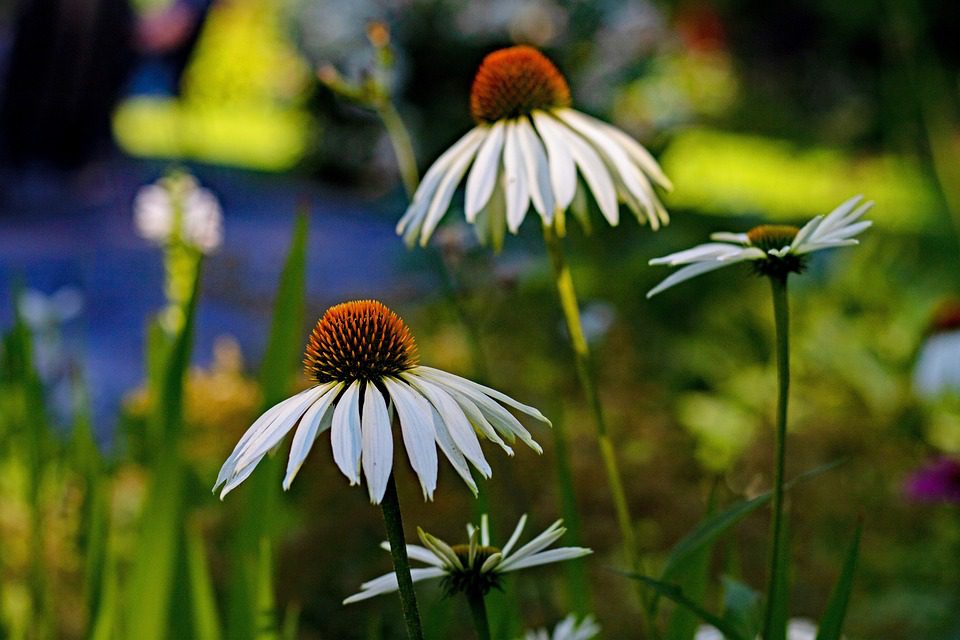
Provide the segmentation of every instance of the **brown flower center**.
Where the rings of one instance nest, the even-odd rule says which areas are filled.
[[[479,67],[472,86],[471,95],[471,114],[477,122],[494,122],[501,119],[512,118],[527,114],[536,109],[548,109],[570,106],[570,92],[566,80],[553,63],[535,48],[528,46],[515,46],[489,53]]]
[[[414,338],[401,318],[382,303],[372,300],[362,300],[342,303],[329,308],[318,321],[311,334],[305,351],[304,364],[306,375],[319,383],[334,381],[376,380],[386,376],[395,376],[416,366],[418,359]]]
[[[798,227],[790,225],[760,225],[748,231],[747,235],[752,245],[765,251],[782,249],[784,247],[790,245],[793,240],[799,231]]]

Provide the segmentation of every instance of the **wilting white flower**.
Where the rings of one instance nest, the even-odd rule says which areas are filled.
[[[789,225],[761,225],[745,233],[720,232],[711,235],[713,242],[651,260],[650,265],[684,266],[647,293],[648,298],[668,288],[702,274],[744,261],[750,261],[759,274],[776,277],[784,277],[789,273],[799,273],[806,267],[806,254],[828,248],[855,245],[859,243],[854,237],[871,225],[873,221],[858,221],[874,203],[868,202],[860,204],[862,196],[855,196],[842,204],[826,216],[817,216],[800,228]]]
[[[263,457],[296,427],[283,486],[288,489],[318,436],[330,428],[334,461],[352,485],[361,483],[361,465],[372,503],[381,502],[393,467],[393,411],[397,412],[401,435],[412,467],[419,478],[425,498],[432,498],[437,483],[437,445],[472,491],[477,491],[468,463],[488,479],[492,473],[481,449],[478,436],[491,440],[512,456],[510,444],[519,439],[540,454],[542,450],[522,424],[499,402],[549,426],[550,422],[537,409],[518,402],[500,392],[441,370],[418,365],[415,340],[403,321],[382,303],[369,300],[342,303],[329,308],[313,329],[304,358],[305,371],[314,385],[269,409],[246,432],[220,470],[214,490],[222,486],[221,498],[245,480]]]
[[[813,621],[803,618],[793,618],[788,621],[787,634],[787,640],[815,640],[817,633],[817,626]],[[709,625],[700,625],[693,640],[725,640],[725,636],[718,630],[714,627]],[[761,640],[759,635],[756,640]]]
[[[600,627],[590,615],[586,616],[578,623],[575,615],[571,614],[557,624],[552,633],[545,629],[541,629],[534,631],[527,631],[523,640],[590,640],[600,633]]]
[[[939,307],[932,318],[927,334],[921,346],[914,371],[913,380],[914,390],[918,396],[927,399],[932,399],[950,392],[960,395],[960,300],[949,300]]]
[[[419,537],[424,546],[406,545],[409,558],[425,563],[429,566],[410,570],[413,582],[439,578],[448,594],[464,593],[483,597],[490,589],[497,587],[502,574],[527,568],[581,557],[592,553],[591,549],[579,547],[564,547],[546,550],[566,532],[561,520],[556,521],[542,533],[513,552],[528,518],[523,515],[503,548],[491,547],[487,515],[482,515],[480,528],[467,524],[468,543],[452,546],[418,528]],[[396,574],[391,572],[361,585],[360,592],[344,600],[344,605],[398,590]],[[385,541],[380,546],[389,552],[391,546]]]
[[[134,203],[134,220],[138,232],[143,238],[164,246],[177,238],[204,253],[210,253],[222,244],[222,212],[217,198],[207,189],[200,187],[194,177],[184,173],[172,173],[153,184],[142,187],[137,194]]]
[[[648,151],[620,129],[571,108],[569,85],[551,61],[531,46],[515,46],[488,54],[478,70],[471,92],[471,112],[478,124],[443,154],[427,172],[397,229],[409,245],[426,244],[450,205],[455,191],[469,168],[466,180],[465,215],[482,240],[492,239],[498,245],[506,229],[516,234],[532,204],[544,223],[551,224],[557,212],[585,210],[586,196],[591,196],[610,225],[619,224],[619,202],[624,202],[641,222],[649,222],[654,230],[669,219],[651,184],[655,183],[669,190],[670,183]]]

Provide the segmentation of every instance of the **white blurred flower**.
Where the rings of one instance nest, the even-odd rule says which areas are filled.
[[[426,245],[449,207],[455,191],[466,174],[465,217],[482,240],[491,240],[498,248],[506,230],[517,233],[531,206],[548,225],[569,208],[577,215],[586,216],[588,196],[593,199],[610,225],[619,224],[619,203],[625,203],[641,223],[649,223],[654,230],[668,221],[667,213],[658,199],[653,184],[669,190],[671,184],[649,152],[620,129],[569,107],[570,91],[564,76],[540,51],[528,46],[517,46],[492,52],[484,59],[474,79],[471,94],[471,111],[477,125],[439,157],[427,172],[396,229],[409,245]]]
[[[20,296],[18,300],[18,309],[21,316],[28,326],[34,331],[43,330],[63,324],[79,315],[83,308],[84,302],[82,293],[75,287],[67,286],[59,289],[49,296],[35,289],[26,289]]]
[[[527,631],[523,640],[590,640],[600,633],[600,627],[596,622],[593,617],[589,615],[585,617],[578,623],[575,615],[571,614],[557,624],[552,633],[545,629],[541,629],[534,631]]]
[[[593,553],[590,549],[579,547],[546,549],[566,533],[560,519],[531,541],[514,551],[527,519],[526,515],[522,516],[510,538],[502,548],[491,547],[487,515],[482,515],[480,528],[467,524],[469,543],[452,546],[418,528],[418,534],[424,546],[407,545],[408,556],[430,566],[410,570],[413,582],[441,578],[448,594],[463,593],[482,597],[491,589],[497,587],[502,574],[528,568],[581,557]],[[362,584],[360,592],[344,600],[345,605],[398,590],[396,574],[392,572]],[[391,546],[385,541],[381,546],[389,552]]]
[[[945,300],[934,313],[929,325],[929,329],[920,348],[913,374],[913,384],[916,395],[927,400],[933,399],[951,392],[960,395],[960,300]]]
[[[829,248],[855,245],[860,242],[853,237],[872,225],[872,221],[858,221],[872,205],[872,201],[861,204],[862,196],[856,196],[846,201],[826,216],[816,216],[801,228],[788,225],[761,225],[745,233],[718,232],[711,235],[713,242],[704,244],[649,261],[651,265],[684,266],[647,293],[647,299],[668,288],[702,274],[745,261],[751,262],[759,274],[775,277],[784,277],[789,273],[800,273],[806,266],[806,254]]]
[[[222,243],[222,211],[216,196],[207,189],[200,187],[195,178],[187,174],[174,173],[153,184],[142,187],[137,194],[134,203],[134,219],[138,233],[144,238],[160,245],[167,245],[178,236],[185,243],[204,253],[209,253],[217,249]]]
[[[485,479],[493,473],[481,449],[479,436],[493,442],[513,456],[509,443],[519,440],[539,453],[543,451],[527,430],[501,403],[544,424],[551,424],[537,409],[523,404],[495,390],[447,372],[418,364],[414,338],[400,317],[379,302],[367,300],[342,303],[328,309],[313,329],[304,359],[305,370],[314,385],[269,409],[248,429],[222,467],[213,490],[222,487],[221,498],[245,480],[268,452],[277,447],[288,433],[295,430],[283,486],[288,489],[318,437],[329,428],[334,461],[352,485],[360,483],[362,469],[371,502],[380,504],[393,468],[395,433],[400,434],[413,470],[418,475],[425,499],[432,499],[436,487],[438,467],[437,445],[475,495],[478,491],[468,465],[475,467]],[[399,429],[393,429],[393,413],[398,414]]]
[[[793,618],[788,621],[787,634],[787,640],[816,640],[817,630],[816,624],[811,620],[804,618]],[[694,640],[725,640],[725,636],[718,630],[714,627],[709,625],[702,625],[697,630]],[[759,635],[756,640],[761,640]]]

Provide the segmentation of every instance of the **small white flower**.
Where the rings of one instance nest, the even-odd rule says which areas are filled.
[[[804,618],[793,618],[788,621],[787,632],[787,640],[815,640],[817,633],[817,625],[811,620]],[[700,625],[693,640],[725,640],[725,636],[718,630],[714,627],[709,625]],[[759,634],[756,640],[761,640]]]
[[[412,467],[419,478],[425,499],[432,499],[437,484],[437,445],[470,489],[478,492],[467,463],[488,479],[492,473],[481,449],[478,436],[491,440],[512,456],[510,444],[518,439],[540,454],[542,450],[525,427],[501,403],[549,426],[550,422],[540,412],[497,391],[445,371],[418,365],[415,341],[401,318],[381,303],[367,300],[342,303],[328,309],[315,326],[306,349],[304,367],[314,385],[266,411],[246,432],[220,470],[214,490],[222,487],[221,498],[243,482],[266,454],[295,429],[283,486],[288,489],[318,436],[329,428],[334,461],[353,486],[361,482],[361,465],[371,502],[381,503],[393,465],[393,412],[399,417],[399,429]]]
[[[560,519],[531,541],[514,551],[527,519],[526,515],[522,516],[510,538],[502,548],[490,547],[488,520],[484,514],[479,529],[471,524],[467,524],[469,543],[452,546],[418,528],[419,537],[424,546],[406,545],[409,558],[425,563],[429,566],[410,570],[413,582],[441,578],[447,594],[464,593],[482,596],[498,585],[501,574],[581,557],[592,553],[591,549],[576,547],[546,549],[566,533]],[[398,590],[396,574],[392,572],[362,584],[360,592],[344,600],[344,605]],[[391,546],[385,541],[380,546],[389,552]]]
[[[927,399],[935,398],[949,392],[960,394],[960,302],[950,302],[939,309],[931,324],[930,332],[921,347],[914,371],[913,383],[916,394],[920,397]]]
[[[541,629],[534,631],[527,631],[523,640],[590,640],[600,633],[600,627],[590,615],[586,616],[578,623],[575,615],[571,614],[558,623],[551,634],[547,629]]]
[[[718,232],[711,235],[712,242],[651,260],[650,265],[684,266],[647,293],[648,298],[668,288],[702,274],[744,261],[752,262],[759,274],[779,277],[801,272],[805,266],[807,254],[827,248],[856,245],[858,241],[854,237],[870,226],[873,222],[859,220],[874,203],[870,202],[861,203],[862,196],[855,196],[842,204],[826,216],[817,216],[800,228],[788,225],[761,225],[745,233]]]
[[[620,129],[570,108],[570,91],[565,79],[544,55],[530,46],[516,46],[494,52],[485,58],[476,75],[471,92],[471,112],[478,124],[443,154],[427,172],[397,229],[408,244],[426,245],[447,210],[462,178],[466,175],[465,217],[483,241],[492,239],[498,246],[506,229],[517,234],[531,204],[546,225],[552,223],[557,212],[583,210],[576,203],[585,203],[589,193],[610,225],[619,224],[619,202],[625,203],[641,223],[648,222],[654,230],[669,219],[653,188],[654,183],[668,190],[672,186],[650,153]]]
[[[210,253],[222,244],[222,213],[218,200],[208,189],[202,188],[191,175],[180,173],[174,173],[153,184],[142,187],[137,194],[134,204],[134,217],[137,230],[142,237],[160,245],[169,244],[177,233],[182,241],[204,253]]]

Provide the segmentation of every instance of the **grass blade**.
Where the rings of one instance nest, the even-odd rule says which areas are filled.
[[[857,526],[853,539],[849,547],[839,579],[829,599],[826,611],[820,623],[816,640],[837,640],[841,638],[842,629],[853,586],[854,576],[859,554],[859,549],[863,526],[861,521]]]
[[[689,610],[705,622],[717,628],[729,640],[746,640],[739,631],[722,618],[707,611],[688,597],[678,585],[666,583],[640,574],[626,573],[627,577],[641,582],[658,594]]]
[[[193,637],[197,640],[220,640],[221,636],[219,618],[216,605],[215,595],[203,538],[198,527],[187,524],[185,536],[187,568],[189,576],[190,600],[193,622]]]

